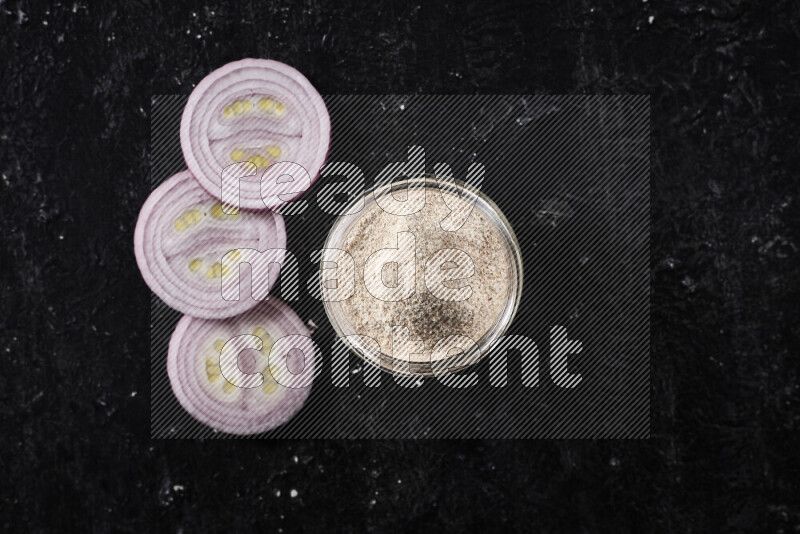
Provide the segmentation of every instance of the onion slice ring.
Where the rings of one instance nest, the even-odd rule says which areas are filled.
[[[167,369],[172,389],[183,408],[196,420],[218,431],[239,435],[259,434],[275,428],[289,421],[302,407],[309,395],[319,355],[308,330],[296,314],[284,303],[273,296],[248,313],[237,317],[221,320],[206,320],[185,316],[179,321],[170,341],[167,362]],[[227,380],[230,374],[221,372],[225,365],[220,354],[225,343],[233,344],[233,364],[238,353],[238,367],[251,378],[261,375],[263,379],[260,383],[251,381],[246,387],[237,387]],[[255,336],[263,342],[261,350],[242,350],[243,344],[235,345],[243,334]],[[290,340],[291,350],[279,350],[277,344]],[[248,365],[243,366],[243,360],[248,360]]]
[[[203,188],[222,201],[222,170],[237,162],[250,161],[258,168],[255,175],[238,179],[240,207],[253,210],[274,209],[295,199],[308,189],[318,176],[327,156],[330,142],[330,117],[322,97],[305,77],[292,67],[276,61],[261,59],[245,59],[224,65],[206,76],[192,92],[183,113],[180,131],[181,145],[187,166]],[[271,172],[269,167],[278,162],[295,163],[307,171],[309,182],[296,183],[301,177],[293,175],[294,181],[286,179],[286,167],[276,166]],[[260,185],[263,173],[264,191]]]
[[[150,289],[169,306],[185,314],[202,318],[226,318],[245,312],[257,305],[259,301],[253,299],[252,287],[265,294],[275,282],[266,264],[251,265],[251,276],[228,276],[232,267],[223,258],[228,251],[238,249],[263,251],[275,249],[264,253],[281,265],[285,259],[286,236],[284,220],[279,214],[267,211],[257,212],[241,210],[235,215],[227,215],[219,202],[204,191],[188,171],[183,171],[168,179],[151,193],[140,212],[135,230],[134,245],[136,260],[143,277]],[[241,283],[238,300],[226,300],[222,293],[233,299],[237,283]]]

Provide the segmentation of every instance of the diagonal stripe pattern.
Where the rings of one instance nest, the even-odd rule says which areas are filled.
[[[319,181],[302,198],[309,203],[301,213],[285,214],[288,250],[296,262],[288,269],[300,275],[284,284],[284,272],[269,294],[282,298],[314,332],[312,338],[319,352],[312,394],[300,412],[284,426],[251,438],[559,438],[649,438],[649,300],[650,296],[649,243],[649,98],[645,96],[564,96],[338,95],[324,98],[332,119],[331,151]],[[448,164],[456,180],[465,181],[472,163],[484,166],[481,189],[497,204],[511,223],[523,252],[525,280],[522,302],[511,328],[475,366],[448,377],[449,385],[434,377],[400,379],[374,369],[356,355],[345,354],[325,316],[320,294],[307,291],[307,281],[318,275],[322,246],[335,218],[363,194],[389,164],[408,161],[410,145],[425,148],[425,171],[432,172],[436,163]],[[156,438],[230,438],[191,419],[175,400],[165,371],[168,341],[180,315],[153,296],[151,310],[151,437]],[[152,99],[151,150],[152,188],[185,167],[177,133],[186,96],[164,95]],[[575,349],[580,341],[580,351],[554,354],[553,345]]]

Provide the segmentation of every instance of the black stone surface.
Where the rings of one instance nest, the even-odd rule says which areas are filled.
[[[0,526],[8,532],[177,532],[457,530],[567,532],[791,532],[800,530],[799,379],[797,314],[800,193],[797,124],[800,117],[800,16],[796,2],[574,1],[510,5],[499,2],[375,5],[350,2],[182,4],[175,2],[6,2],[0,2],[0,118],[2,281],[0,412],[2,423]],[[135,267],[131,242],[136,215],[149,190],[149,103],[152,94],[185,93],[214,67],[245,56],[274,58],[295,65],[324,93],[647,93],[652,101],[652,440],[623,442],[473,441],[423,442],[150,441],[149,436],[148,292]]]

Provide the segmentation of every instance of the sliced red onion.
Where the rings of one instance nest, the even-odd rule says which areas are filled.
[[[241,435],[257,434],[278,427],[292,418],[300,409],[309,395],[315,370],[316,350],[308,330],[296,314],[285,304],[273,296],[247,313],[238,317],[221,320],[205,320],[184,316],[179,322],[170,341],[167,363],[168,373],[173,391],[183,408],[195,419],[219,431]],[[225,378],[231,378],[230,366],[238,363],[239,370],[247,375],[246,387],[237,387]],[[262,342],[261,350],[242,350],[247,346],[240,336],[246,334],[258,337]],[[279,350],[279,345],[285,348],[291,346],[292,350]]]
[[[206,76],[192,92],[183,113],[180,134],[183,154],[188,167],[204,189],[221,200],[221,170],[239,161],[251,161],[258,169],[256,175],[240,179],[240,207],[257,210],[278,207],[297,198],[307,189],[282,176],[279,167],[267,172],[264,178],[265,188],[263,200],[260,182],[265,169],[277,162],[295,162],[308,172],[311,185],[316,179],[327,155],[330,141],[330,118],[323,100],[308,80],[295,69],[277,61],[260,59],[245,59],[225,65]]]
[[[226,214],[218,201],[203,190],[187,170],[170,178],[151,193],[140,212],[134,235],[135,254],[140,271],[151,290],[169,306],[185,314],[202,318],[223,318],[242,313],[254,307],[259,302],[253,299],[251,289],[256,288],[256,295],[266,294],[276,277],[270,278],[267,263],[251,264],[251,277],[241,275],[241,292],[238,300],[224,300],[223,295],[237,294],[234,287],[240,282],[238,272],[228,277],[231,267],[229,261],[222,262],[224,254],[234,249],[279,250],[265,254],[280,264],[285,258],[286,233],[283,218],[277,213],[266,211],[257,212],[241,210],[235,215]]]

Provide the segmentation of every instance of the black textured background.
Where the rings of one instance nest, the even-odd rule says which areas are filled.
[[[559,532],[792,532],[800,529],[800,488],[797,284],[799,207],[797,122],[800,114],[800,16],[796,2],[561,1],[518,7],[495,2],[445,3],[380,7],[346,0],[281,6],[267,3],[180,5],[175,2],[45,3],[1,1],[0,198],[2,202],[2,309],[0,401],[3,429],[0,456],[0,527],[12,532],[362,531],[465,529]],[[153,94],[187,93],[210,69],[246,56],[283,60],[304,72],[322,93],[648,93],[652,103],[652,439],[645,441],[562,442],[512,441],[393,442],[149,441],[148,293],[135,267],[131,242],[136,215],[149,190],[149,103]]]

